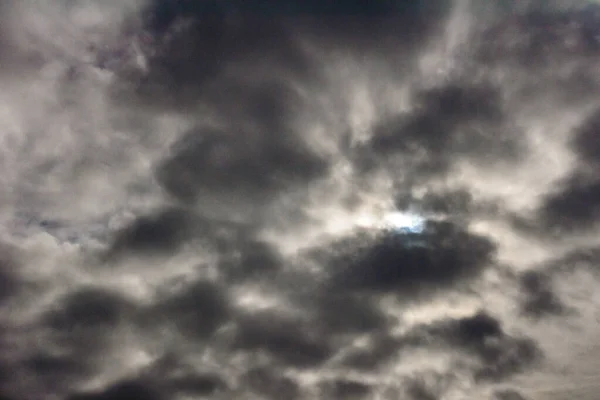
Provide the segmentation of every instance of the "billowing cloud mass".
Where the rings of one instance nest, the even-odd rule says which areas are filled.
[[[92,0],[84,2],[11,0],[0,2],[0,158],[3,168],[0,203],[0,398],[14,400],[354,399],[417,400],[476,399],[503,400],[597,398],[600,241],[600,119],[599,115],[600,8],[590,3],[541,1],[330,1]]]

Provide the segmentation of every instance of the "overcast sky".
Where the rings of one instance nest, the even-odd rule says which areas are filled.
[[[0,0],[0,400],[224,399],[505,400],[597,399],[600,320],[600,173],[600,8],[579,2],[444,0],[263,1],[155,0]],[[412,234],[382,225],[417,218],[420,229]]]

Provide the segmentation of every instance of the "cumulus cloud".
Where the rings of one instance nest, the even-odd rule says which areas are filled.
[[[27,1],[0,2],[0,81],[5,89],[0,96],[2,182],[0,216],[0,392],[12,398],[83,400],[212,398],[217,399],[392,399],[432,400],[464,397],[517,400],[536,394],[527,380],[535,373],[548,373],[570,339],[553,344],[547,325],[586,324],[586,332],[598,332],[585,317],[593,314],[600,302],[576,295],[581,281],[597,282],[598,178],[597,109],[597,9],[562,8],[530,2],[414,1],[131,1],[38,4]],[[408,232],[388,217],[397,214],[418,216],[424,229]]]

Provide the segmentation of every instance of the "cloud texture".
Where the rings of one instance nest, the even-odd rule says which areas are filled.
[[[585,374],[598,366],[580,348],[597,334],[598,243],[600,142],[597,91],[599,84],[598,9],[527,2],[424,1],[239,1],[143,0],[39,3],[25,0],[0,2],[0,100],[2,183],[0,191],[0,392],[5,399],[115,400],[122,399],[380,399],[434,400],[472,398],[504,400],[545,399],[546,394],[592,390]],[[410,210],[425,218],[423,233],[399,233],[372,223],[395,210]],[[577,385],[569,390],[565,376]]]

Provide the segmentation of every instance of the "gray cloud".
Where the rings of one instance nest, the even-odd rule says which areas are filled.
[[[522,307],[524,315],[536,318],[549,315],[562,315],[569,310],[562,302],[556,293],[553,287],[551,277],[539,271],[529,271],[521,276],[521,286],[524,297]]]
[[[525,400],[526,398],[521,395],[518,391],[511,389],[503,389],[505,390],[501,390],[497,391],[495,395],[498,400]]]
[[[10,246],[0,249],[0,354],[0,390],[16,398],[86,400],[211,398],[366,399],[397,394],[413,400],[437,400],[456,393],[477,399],[490,392],[500,400],[524,399],[527,388],[504,389],[518,374],[542,368],[552,350],[537,333],[541,324],[576,318],[579,305],[557,279],[583,270],[596,272],[598,179],[591,172],[598,164],[595,111],[589,117],[574,104],[592,97],[599,80],[591,67],[597,58],[596,14],[543,11],[490,15],[489,9],[464,8],[452,1],[236,2],[155,0],[65,7],[63,17],[45,15],[29,4],[9,8],[24,23],[1,27],[0,60],[15,56],[0,77],[3,81],[20,65],[38,91],[15,79],[0,100],[16,115],[0,116],[10,133],[0,137],[8,174],[3,183],[2,236]],[[360,224],[364,214],[375,219],[393,208],[414,210],[426,219],[424,232],[408,234]],[[30,47],[20,42],[25,31],[38,36],[51,26],[41,18],[79,33],[40,40]],[[565,108],[582,120],[540,140],[537,131],[558,123]],[[135,41],[148,65],[134,68],[127,49]]]
[[[450,223],[432,223],[427,228],[426,232],[412,239],[406,235],[383,235],[361,251],[362,241],[360,237],[352,239],[354,243],[345,243],[341,245],[349,249],[348,253],[342,253],[341,259],[330,261],[332,268],[341,271],[332,278],[332,287],[351,290],[384,291],[396,292],[401,296],[425,290],[433,290],[450,286],[457,282],[477,275],[493,261],[494,245],[489,239],[468,233],[461,228]],[[411,245],[411,241],[418,242]]]

